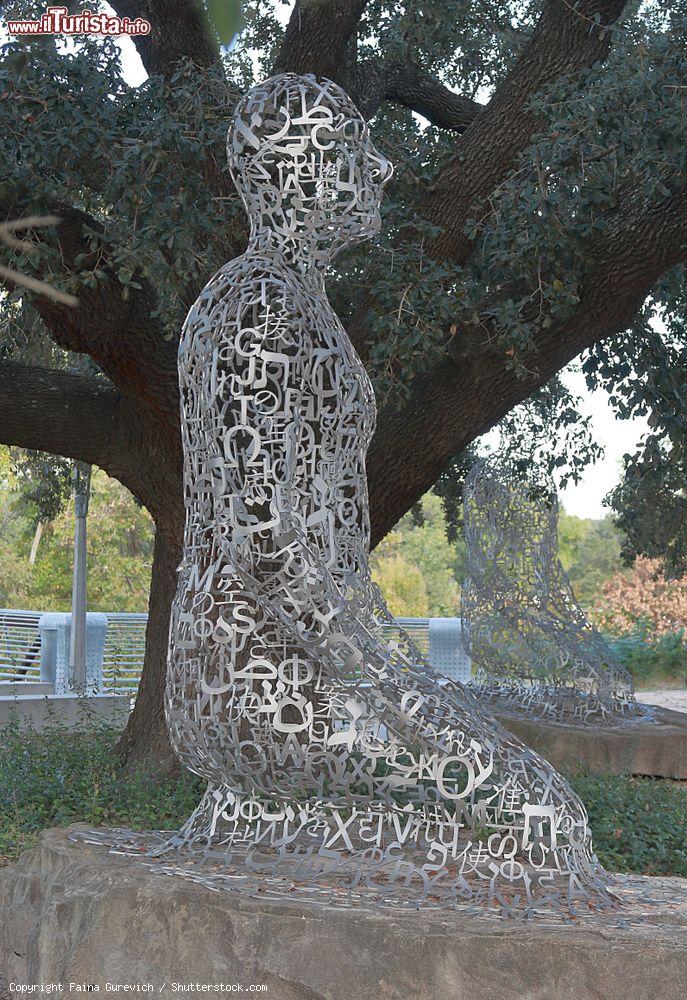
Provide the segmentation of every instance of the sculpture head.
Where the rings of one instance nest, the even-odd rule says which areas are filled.
[[[250,219],[252,235],[272,232],[290,254],[309,263],[326,264],[340,249],[374,235],[381,228],[380,207],[383,186],[391,177],[392,167],[371,142],[367,125],[348,95],[332,81],[311,75],[279,74],[256,86],[239,100],[228,135],[228,157],[231,173]]]

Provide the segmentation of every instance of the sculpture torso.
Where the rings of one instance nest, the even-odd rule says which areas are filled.
[[[331,732],[334,709],[322,704],[322,689],[333,686],[319,677],[317,697],[312,689],[319,669],[290,644],[277,623],[261,614],[237,567],[259,574],[264,556],[250,520],[265,523],[273,518],[275,499],[267,513],[271,486],[278,484],[278,505],[293,512],[309,545],[342,590],[358,598],[358,613],[374,628],[368,560],[369,532],[365,454],[374,431],[376,408],[370,379],[327,299],[321,274],[300,275],[278,254],[250,253],[225,265],[208,283],[189,313],[182,332],[179,355],[186,518],[184,550],[172,628],[177,635],[168,680],[168,711],[183,731],[176,747],[188,765],[209,777],[220,767],[226,769],[228,752],[244,739],[263,745],[283,742],[286,734],[274,732],[268,714],[250,711],[269,695],[285,706],[279,717],[299,727],[319,711],[320,725],[305,724],[296,737],[304,747],[324,743]],[[297,386],[285,383],[287,369],[295,368],[303,377]],[[245,623],[244,639],[236,643],[236,628]],[[271,788],[275,769],[267,767],[264,776]],[[286,464],[283,444],[285,433],[291,450]],[[254,504],[264,491],[266,507]],[[220,616],[229,627],[216,628]]]
[[[204,542],[209,542],[216,525],[205,525],[201,509],[206,497],[196,491],[196,483],[217,456],[227,456],[223,448],[223,413],[228,395],[240,401],[244,384],[262,389],[263,415],[261,423],[267,434],[284,420],[280,365],[269,357],[283,349],[285,339],[310,356],[303,365],[306,377],[301,385],[299,438],[295,441],[295,461],[290,479],[291,503],[307,537],[341,585],[352,574],[368,575],[369,526],[365,454],[375,428],[376,404],[370,379],[319,282],[304,280],[277,257],[248,260],[244,257],[227,264],[211,279],[192,308],[183,328],[179,351],[180,390],[186,397],[198,397],[199,409],[185,408],[181,418],[185,454],[184,487],[187,500],[185,551],[198,543],[197,530],[209,533]],[[279,329],[279,335],[266,339],[240,325],[235,316],[239,309],[255,302],[293,307],[293,330]],[[256,458],[264,470],[270,459],[268,447]]]

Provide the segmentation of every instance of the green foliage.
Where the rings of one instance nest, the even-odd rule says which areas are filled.
[[[46,453],[20,449],[13,449],[9,452],[13,460],[18,512],[24,513],[34,527],[40,522],[53,521],[65,507],[73,491],[73,483],[72,479],[73,463],[69,460]]]
[[[463,487],[466,476],[478,457],[478,449],[472,444],[451,460],[440,475],[433,488],[433,493],[441,499],[446,520],[446,528],[447,538],[450,543],[458,543],[462,539],[463,517]],[[417,523],[422,524],[422,510],[421,505],[417,505],[411,512]]]
[[[106,244],[113,247],[108,266],[116,274],[124,300],[146,280],[158,291],[151,315],[167,336],[176,336],[190,298],[223,260],[222,244],[230,218],[238,211],[238,199],[218,201],[207,186],[202,169],[213,162],[226,172],[224,149],[229,95],[217,69],[200,74],[181,63],[170,85],[156,76],[131,89],[121,78],[119,50],[112,40],[85,37],[76,51],[60,52],[54,43],[39,44],[17,40],[6,45],[0,71],[0,91],[8,97],[0,103],[0,154],[3,160],[3,192],[18,195],[16,210],[32,214],[46,204],[72,203],[94,221],[89,231],[90,253],[82,256],[66,284],[75,295],[83,285],[94,288],[103,280],[100,249]],[[37,255],[16,254],[14,264],[30,274],[38,268],[52,284],[63,286],[61,262],[56,246],[46,239]],[[28,53],[29,57],[17,72],[17,56]],[[20,16],[31,16],[24,3]]]
[[[584,607],[590,607],[598,594],[603,583],[621,568],[621,554],[622,534],[609,519],[596,520],[579,518],[560,510],[558,530],[559,554],[563,565],[569,577],[576,596]]]
[[[503,183],[491,201],[491,212],[468,226],[468,234],[478,240],[478,251],[464,276],[459,311],[491,318],[504,351],[513,349],[512,364],[517,370],[535,344],[536,332],[568,318],[579,304],[580,281],[593,265],[592,247],[614,222],[613,209],[629,190],[641,199],[664,198],[683,181],[687,156],[684,140],[685,93],[683,84],[687,68],[687,51],[680,40],[685,24],[684,4],[675,4],[669,15],[649,5],[612,32],[613,45],[608,58],[580,74],[565,77],[537,94],[529,105],[542,127],[520,156],[518,169]]]
[[[221,45],[229,45],[242,26],[241,7],[239,0],[204,0],[210,20],[217,33]]]
[[[579,776],[570,780],[573,787],[583,800],[588,811],[596,852],[603,865],[611,871],[630,872],[646,875],[687,877],[687,789],[684,784],[661,779],[619,777],[613,776]]]
[[[524,470],[532,466],[554,472],[562,488],[570,482],[578,482],[586,465],[600,458],[601,448],[595,439],[591,418],[582,416],[578,408],[579,400],[571,394],[559,378],[555,378],[507,414],[498,425],[500,454],[520,462]],[[434,493],[441,498],[445,511],[449,541],[455,542],[460,537],[463,523],[463,485],[465,478],[478,456],[480,449],[473,443],[451,460],[438,478],[433,488]]]
[[[164,778],[143,769],[122,771],[119,767],[114,749],[119,733],[84,710],[80,730],[70,732],[54,716],[50,717],[44,731],[38,732],[16,717],[0,728],[0,858],[11,859],[35,843],[38,832],[49,827],[79,822],[97,825],[125,825],[136,829],[177,827],[192,812],[202,793],[201,783],[185,770],[175,777]]]
[[[440,498],[430,492],[421,499],[421,524],[409,514],[405,516],[375,550],[371,558],[372,578],[379,584],[395,617],[430,617],[453,616],[459,614],[459,595],[462,578],[462,547],[448,541],[445,515]]]
[[[569,391],[559,378],[554,378],[507,414],[499,424],[500,438],[500,450],[504,455],[520,461],[525,469],[530,465],[547,470],[551,474],[555,473],[561,487],[580,480],[582,472],[589,462],[594,462],[601,456],[602,450],[595,439],[592,419],[582,415],[578,408],[580,400]]]
[[[429,609],[427,589],[424,577],[419,567],[411,563],[398,551],[402,540],[397,532],[391,532],[381,544],[382,551],[374,562],[372,573],[374,582],[380,586],[391,614],[395,617],[427,617]]]
[[[88,561],[88,610],[143,612],[147,609],[152,563],[154,532],[151,518],[119,483],[96,470],[92,478],[87,537]],[[7,449],[0,447],[0,606],[18,607],[67,611],[71,608],[74,522],[72,502],[49,524],[45,526],[33,566],[29,560],[35,524],[31,509],[27,508],[8,459]]]
[[[624,480],[605,499],[625,537],[622,556],[630,564],[638,555],[663,559],[666,572],[677,577],[687,571],[687,504],[684,487],[687,476],[687,360],[685,276],[684,268],[679,268],[662,277],[655,291],[655,299],[660,305],[645,305],[631,329],[612,341],[600,344],[588,356],[583,366],[590,388],[603,387],[610,395],[613,404],[621,417],[646,416],[650,430],[635,454],[624,456]]]
[[[376,548],[371,557],[373,577],[380,586],[394,615],[404,617],[453,616],[459,614],[460,591],[466,572],[464,540],[452,528],[446,512],[446,502],[437,489],[425,495],[419,505],[406,515]],[[609,519],[594,520],[578,518],[562,510],[559,519],[559,553],[563,564],[570,577],[576,595],[584,607],[592,607],[603,584],[621,568],[620,549],[622,535]],[[453,492],[449,498],[462,522],[461,502]],[[447,476],[441,488],[458,484],[458,477],[451,479]],[[453,469],[461,471],[457,461]]]
[[[427,70],[442,75],[449,86],[454,86],[471,97],[491,88],[510,66],[537,18],[542,3],[536,2],[528,5],[500,0],[486,5],[473,3],[468,0],[425,0],[422,5],[406,0],[391,4],[386,0],[368,0],[360,32],[364,56],[376,54],[377,45],[392,55],[404,57],[410,49],[416,58]]]
[[[615,521],[624,534],[623,555],[626,562],[631,562],[639,555],[663,559],[665,569],[676,576],[687,571],[687,497],[684,492],[686,445],[676,434],[675,445],[671,447],[665,435],[653,435],[647,439],[640,451],[634,457],[626,456],[623,481],[608,495],[607,502],[616,515]]]
[[[414,377],[472,330],[476,337],[464,349],[496,354],[518,373],[530,376],[536,331],[566,319],[577,307],[581,282],[591,268],[593,247],[614,221],[614,206],[631,192],[636,199],[662,198],[683,183],[686,50],[681,43],[687,21],[684,0],[676,0],[667,11],[658,4],[632,5],[623,23],[613,31],[610,58],[580,74],[567,76],[534,97],[530,109],[539,129],[490,200],[490,210],[468,224],[476,249],[465,267],[426,258],[425,245],[439,230],[420,218],[418,193],[428,189],[455,145],[455,135],[421,122],[407,109],[385,104],[374,120],[374,138],[397,166],[384,203],[384,229],[376,246],[361,246],[342,257],[330,285],[333,301],[344,320],[350,318],[363,288],[376,305],[369,318],[370,365],[380,399],[403,400]],[[246,227],[225,166],[225,127],[236,95],[268,72],[283,34],[272,1],[248,0],[241,5],[245,27],[225,57],[229,87],[216,69],[200,70],[182,62],[170,83],[157,76],[132,89],[122,80],[119,49],[112,41],[84,37],[76,51],[61,49],[53,39],[12,41],[3,47],[0,68],[0,155],[5,166],[0,193],[21,213],[40,212],[49,204],[68,204],[87,214],[90,248],[65,280],[55,244],[48,238],[31,260],[19,252],[7,262],[74,292],[103,281],[101,250],[106,247],[124,300],[143,287],[150,291],[149,312],[141,321],[154,323],[162,337],[175,337],[187,308],[210,273],[242,249]],[[484,6],[461,0],[433,0],[422,5],[369,0],[357,35],[359,57],[412,58],[461,93],[483,101],[506,76],[538,17],[542,5],[499,0]],[[589,384],[606,386],[621,417],[650,412],[679,481],[687,474],[687,415],[683,273],[675,270],[663,276],[633,328],[603,342],[584,358]],[[598,451],[589,426],[556,379],[503,420],[504,438],[533,458],[573,480]],[[0,312],[0,357],[25,352],[63,366],[67,359],[48,342],[40,320],[16,293]],[[459,526],[460,479],[466,456],[456,456],[439,483],[452,533]],[[658,500],[671,499],[670,518],[653,517],[656,527],[685,519],[678,487],[670,482]],[[40,0],[5,4],[4,15],[28,17],[44,8]],[[217,198],[207,185],[208,170],[225,175],[227,194]],[[209,5],[216,19],[231,15],[235,0],[218,0]],[[224,41],[236,28],[234,21],[217,27]],[[645,491],[643,511],[651,514],[650,489]],[[647,552],[646,542],[634,540],[629,548]],[[679,538],[674,546],[677,557],[687,546]],[[633,527],[649,525],[650,518],[638,517]]]
[[[646,626],[638,629],[635,633],[618,637],[608,637],[609,644],[622,665],[629,671],[637,688],[650,688],[656,685],[663,685],[671,682],[683,685],[687,683],[687,650],[685,646],[683,633],[666,633],[657,637],[650,637]]]

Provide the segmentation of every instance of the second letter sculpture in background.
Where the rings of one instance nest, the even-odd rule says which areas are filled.
[[[213,276],[186,318],[179,350],[186,531],[171,626],[166,708],[172,743],[183,764],[207,782],[207,792],[183,828],[152,850],[170,870],[212,885],[337,902],[408,906],[470,907],[521,915],[554,908],[565,913],[611,904],[610,880],[594,857],[585,808],[566,782],[547,763],[504,731],[461,686],[433,674],[405,632],[392,642],[380,637],[392,619],[369,571],[369,523],[365,457],[375,426],[375,399],[369,378],[325,293],[325,271],[338,251],[379,231],[381,193],[392,169],[370,140],[366,123],[345,93],[329,80],[287,74],[271,78],[248,93],[237,105],[228,141],[230,167],[252,225],[247,251]]]
[[[511,461],[496,456],[477,462],[467,477],[464,492],[464,514],[468,575],[463,591],[462,608],[464,643],[478,671],[473,684],[476,694],[493,709],[521,708],[528,716],[580,723],[611,723],[641,716],[645,710],[635,702],[630,675],[619,665],[607,643],[580,608],[558,556],[558,504],[554,483],[540,470],[527,482]]]

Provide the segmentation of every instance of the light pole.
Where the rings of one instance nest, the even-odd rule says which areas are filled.
[[[86,685],[86,596],[87,564],[87,516],[90,492],[91,465],[83,462],[76,462],[73,470],[75,517],[74,555],[70,652],[70,671],[73,688],[77,693],[85,693]]]

